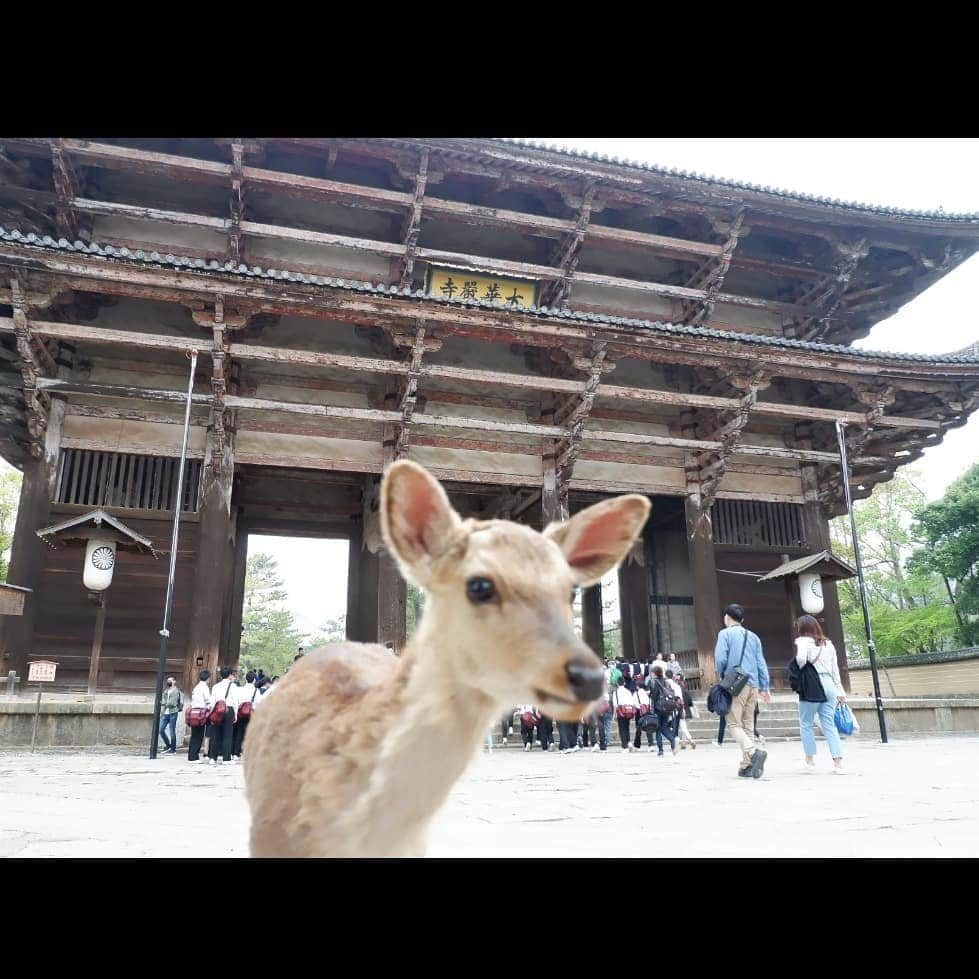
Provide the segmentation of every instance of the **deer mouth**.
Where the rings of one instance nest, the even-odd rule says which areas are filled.
[[[564,713],[572,710],[576,717],[586,712],[593,701],[584,701],[573,698],[564,697],[537,687],[532,692],[535,705],[547,713],[557,716],[559,712]]]

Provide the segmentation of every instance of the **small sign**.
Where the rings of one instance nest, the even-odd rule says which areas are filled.
[[[55,679],[57,663],[49,661],[36,661],[29,664],[29,671],[28,682],[53,682]]]
[[[532,280],[497,276],[490,272],[477,272],[469,270],[429,267],[427,294],[441,298],[486,301],[499,303],[509,308],[527,308],[537,304],[538,283]]]

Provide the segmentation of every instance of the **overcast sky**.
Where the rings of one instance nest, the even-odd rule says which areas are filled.
[[[542,138],[542,142],[820,196],[913,209],[979,213],[979,139],[634,139]],[[889,319],[881,322],[857,346],[869,349],[926,353],[958,351],[979,338],[979,313],[975,304],[979,291],[979,253]],[[311,631],[345,612],[346,543],[278,538],[254,538],[250,548],[273,554],[278,560],[300,629]],[[948,434],[940,445],[928,450],[917,464],[928,498],[939,498],[947,486],[979,458],[979,412],[967,425]]]

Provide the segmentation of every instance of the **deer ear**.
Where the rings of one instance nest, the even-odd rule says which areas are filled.
[[[578,585],[586,586],[596,583],[605,573],[618,565],[626,555],[644,526],[651,509],[649,500],[641,495],[631,494],[604,501],[585,509],[566,522],[550,524],[544,531],[544,536],[554,541],[561,549]]]
[[[385,474],[381,488],[381,523],[384,540],[406,577],[420,586],[425,586],[430,575],[431,562],[447,550],[461,521],[451,506],[442,487],[425,469],[410,461],[402,460],[392,464]]]

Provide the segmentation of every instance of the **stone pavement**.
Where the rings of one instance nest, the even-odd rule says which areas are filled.
[[[686,857],[733,856],[851,857],[936,856],[979,857],[979,736],[893,741],[886,747],[865,736],[845,744],[850,774],[835,776],[824,744],[820,741],[817,774],[802,772],[799,744],[770,744],[765,777],[758,781],[736,778],[737,748],[705,745],[660,759],[654,753],[580,752],[565,756],[553,752],[483,751],[454,792],[431,833],[431,857],[590,857],[670,855]],[[185,756],[163,756],[153,762],[127,748],[88,751],[0,752],[0,856],[45,857],[156,857],[247,856],[248,819],[240,765],[208,766],[187,763]]]

